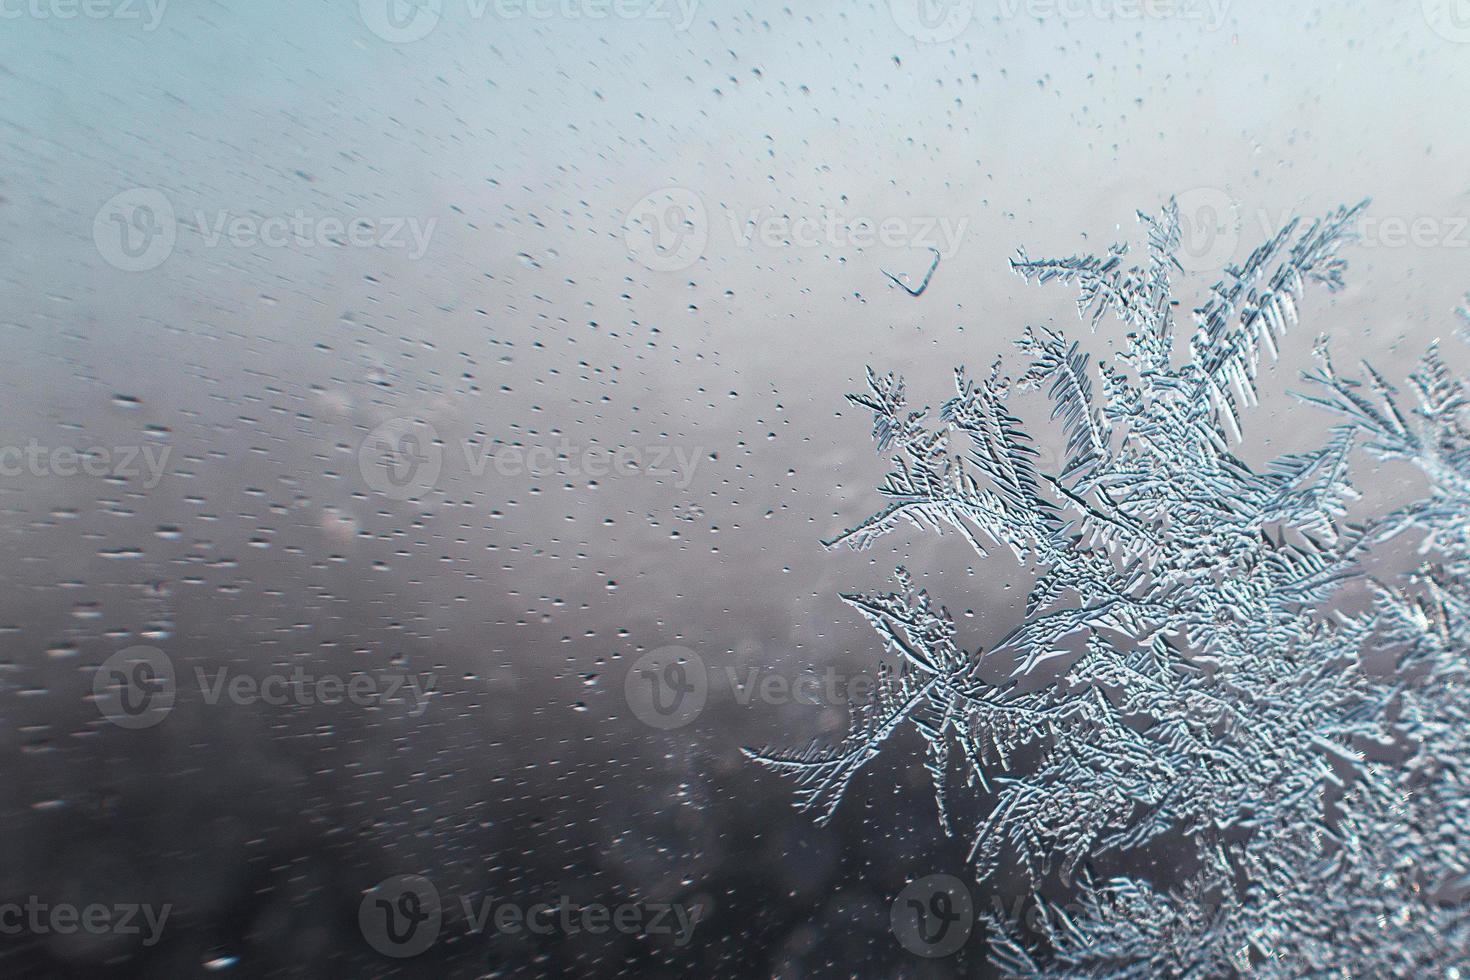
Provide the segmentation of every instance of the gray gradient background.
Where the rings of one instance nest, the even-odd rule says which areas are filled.
[[[1005,265],[1018,245],[1038,256],[1102,250],[1172,193],[1227,206],[1214,238],[1208,213],[1185,213],[1194,247],[1240,261],[1276,218],[1373,196],[1374,219],[1429,220],[1432,240],[1397,245],[1378,234],[1351,252],[1347,290],[1313,293],[1246,431],[1249,460],[1309,446],[1326,423],[1284,398],[1318,331],[1398,378],[1470,287],[1470,129],[1464,123],[1470,52],[1429,2],[1284,4],[1231,0],[1219,25],[1202,16],[1116,16],[1127,4],[1027,8],[980,0],[963,34],[935,44],[911,38],[886,2],[698,3],[693,19],[505,16],[446,0],[438,27],[414,43],[392,44],[367,29],[356,2],[171,2],[160,19],[6,16],[0,23],[1,444],[170,446],[161,482],[26,473],[0,482],[0,766],[0,899],[173,903],[164,941],[149,950],[120,937],[0,936],[0,971],[9,976],[982,975],[983,931],[956,957],[931,963],[906,954],[888,930],[888,903],[908,880],[941,870],[964,875],[964,844],[942,839],[911,741],[896,743],[826,829],[790,809],[791,787],[742,761],[741,744],[799,744],[842,730],[841,706],[742,704],[717,683],[700,718],[671,733],[640,724],[623,697],[627,665],[646,650],[679,643],[712,668],[872,670],[878,646],[837,593],[884,586],[899,561],[950,607],[969,645],[987,645],[1012,625],[1029,578],[1009,557],[978,560],[957,541],[902,531],[868,552],[824,551],[818,542],[878,506],[867,420],[843,402],[869,365],[903,371],[918,403],[943,398],[953,364],[984,369],[1027,324],[1056,324],[1084,337],[1067,290],[1026,287]],[[706,912],[688,948],[662,937],[474,938],[452,919],[428,954],[401,963],[375,955],[355,929],[363,889],[409,871],[429,876],[443,893],[519,901],[690,901]],[[435,671],[439,689],[427,710],[209,705],[187,689],[163,725],[132,733],[103,722],[90,695],[97,664],[139,641],[160,646],[185,675],[194,668]],[[93,241],[94,218],[112,196],[139,186],[164,193],[177,213],[435,220],[427,252],[331,246],[212,247],[189,226],[160,267],[133,273],[110,266]],[[922,247],[741,243],[731,227],[751,214],[965,222],[922,297],[892,286],[880,270],[923,273]],[[597,452],[675,447],[697,461],[690,480],[649,472],[597,477],[468,471],[456,447],[462,439]],[[375,494],[358,463],[372,427],[395,417],[429,421],[447,443],[442,475],[413,500]],[[687,269],[648,269],[624,229],[640,198],[671,186],[694,193],[707,212],[707,245]],[[1180,284],[1188,306],[1211,281],[1200,274]],[[1101,352],[1117,337],[1111,325],[1087,342]],[[1367,476],[1368,502],[1395,489]]]

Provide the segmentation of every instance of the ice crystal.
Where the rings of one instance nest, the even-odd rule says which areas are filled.
[[[1235,454],[1265,357],[1273,358],[1310,285],[1340,288],[1345,264],[1338,254],[1366,202],[1303,226],[1295,220],[1226,272],[1195,310],[1187,350],[1175,351],[1178,211],[1172,200],[1158,216],[1139,215],[1148,239],[1142,265],[1128,265],[1126,244],[1098,256],[1012,261],[1025,280],[1074,285],[1080,314],[1094,329],[1110,314],[1129,329],[1113,363],[1092,362],[1079,344],[1050,329],[1027,329],[1018,344],[1026,369],[1012,381],[996,366],[979,379],[957,369],[954,393],[936,414],[910,408],[903,379],[869,371],[866,392],[848,397],[873,415],[873,439],[892,467],[880,490],[888,505],[827,543],[861,547],[902,525],[960,535],[977,553],[1006,548],[1036,576],[1020,622],[990,650],[962,650],[950,615],[900,568],[894,593],[842,596],[878,633],[886,652],[875,697],[851,709],[851,728],[841,745],[749,752],[756,760],[795,779],[800,804],[829,820],[855,776],[895,732],[910,725],[922,736],[942,827],[966,837],[979,880],[1012,866],[1025,870],[1040,900],[1049,879],[1073,890],[1075,913],[1046,916],[1039,937],[990,922],[992,959],[1010,973],[1029,976],[1391,976],[1470,962],[1463,896],[1470,888],[1470,700],[1465,697],[1470,608],[1470,393],[1432,345],[1410,380],[1413,406],[1369,366],[1361,379],[1338,374],[1323,343],[1302,399],[1333,412],[1338,422],[1322,445],[1255,470]],[[1363,453],[1418,468],[1427,494],[1375,520],[1350,520],[1352,465]],[[1044,390],[1065,448],[1059,473],[1042,472],[1032,438],[1007,401],[1021,390]],[[1097,875],[1103,860],[1126,872],[1129,857],[1152,845],[1182,851],[1177,873]],[[1370,563],[1417,535],[1422,565],[1390,581],[1368,575]],[[951,800],[953,772],[961,771],[989,809],[962,827]],[[1350,582],[1372,596],[1352,615],[1337,601]]]

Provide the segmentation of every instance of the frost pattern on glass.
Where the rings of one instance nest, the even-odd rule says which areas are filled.
[[[990,920],[991,957],[1010,974],[1032,976],[1424,975],[1467,960],[1470,933],[1461,899],[1470,888],[1470,715],[1463,689],[1470,628],[1470,395],[1432,346],[1411,378],[1412,405],[1368,366],[1362,380],[1337,373],[1322,341],[1305,398],[1341,419],[1320,449],[1283,456],[1259,472],[1234,455],[1264,356],[1274,357],[1309,285],[1339,289],[1346,263],[1338,255],[1366,201],[1306,225],[1294,220],[1222,276],[1194,315],[1187,351],[1175,352],[1178,325],[1170,280],[1181,235],[1173,201],[1157,216],[1139,215],[1147,236],[1145,263],[1128,266],[1126,244],[1103,255],[1034,261],[1023,252],[1011,264],[1027,281],[1073,284],[1082,318],[1094,327],[1110,312],[1130,329],[1114,363],[1094,362],[1060,332],[1028,329],[1018,344],[1027,366],[1014,380],[995,367],[978,379],[956,370],[954,394],[936,415],[909,407],[902,378],[868,371],[868,391],[848,397],[871,412],[877,450],[891,459],[882,510],[828,542],[861,548],[902,524],[961,536],[978,552],[1005,547],[1036,574],[1021,622],[991,650],[961,650],[950,615],[899,567],[894,593],[844,596],[884,641],[885,663],[875,698],[853,707],[843,743],[747,753],[796,781],[799,803],[828,821],[857,773],[902,726],[922,734],[942,827],[966,836],[979,879],[1018,865],[1038,892],[1052,873],[1080,898],[1070,915],[1057,908],[1029,938]],[[1349,520],[1351,461],[1358,451],[1417,466],[1430,486],[1426,498],[1370,521]],[[1040,472],[1032,437],[1006,406],[1013,391],[1044,389],[1066,448],[1060,473]],[[1152,844],[1184,851],[1183,873],[1101,877],[1090,866],[1101,856],[1135,853]],[[1369,577],[1364,561],[1412,530],[1422,535],[1421,566],[1390,582]],[[989,802],[982,818],[958,827],[949,779],[956,770]],[[1372,597],[1350,614],[1331,602],[1350,581]],[[1371,670],[1368,660],[1396,657],[1396,669]]]

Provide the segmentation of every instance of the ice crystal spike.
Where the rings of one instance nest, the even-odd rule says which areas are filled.
[[[884,670],[872,703],[851,706],[851,727],[841,745],[748,753],[797,782],[799,803],[827,821],[865,765],[905,726],[922,737],[942,828],[966,838],[979,879],[1008,866],[1025,870],[1037,890],[1067,888],[1077,900],[1031,936],[991,922],[992,959],[1010,975],[1071,977],[1410,976],[1470,965],[1470,695],[1470,391],[1435,343],[1399,389],[1366,364],[1355,377],[1338,373],[1323,342],[1302,399],[1338,417],[1326,443],[1255,469],[1234,454],[1267,357],[1273,358],[1314,284],[1339,289],[1346,264],[1338,254],[1365,205],[1340,208],[1305,226],[1294,220],[1225,272],[1194,311],[1184,358],[1175,353],[1179,212],[1171,200],[1157,216],[1141,215],[1148,257],[1132,267],[1121,243],[1103,255],[1034,261],[1022,251],[1011,265],[1025,280],[1075,286],[1081,317],[1095,330],[1110,313],[1127,331],[1113,363],[1090,361],[1080,344],[1051,329],[1026,329],[1017,345],[1026,365],[1014,383],[997,368],[981,379],[957,370],[954,394],[935,415],[908,407],[902,378],[868,372],[868,391],[849,398],[872,413],[876,450],[890,460],[882,510],[827,542],[862,547],[902,526],[958,534],[977,552],[1002,545],[1035,572],[1022,620],[982,656],[961,648],[951,617],[900,568],[894,593],[843,596],[882,639]],[[1417,468],[1428,488],[1424,497],[1366,522],[1348,522],[1354,462],[1364,454]],[[1059,472],[1044,472],[1032,436],[1007,404],[1017,391],[1044,392],[1061,449]],[[1181,854],[1178,873],[1128,857],[1157,842]],[[1412,533],[1420,543],[1415,566],[1392,578],[1396,538]],[[1332,607],[1346,583],[1359,582],[1370,598],[1354,615]],[[948,781],[957,768],[985,794],[960,803]],[[1146,871],[1100,878],[1090,868],[1104,863]]]
[[[933,254],[931,263],[921,281],[917,287],[910,286],[906,281],[906,277],[902,278],[886,270],[881,270],[886,277],[902,288],[910,295],[914,297],[920,296],[927,288],[941,259],[941,252],[936,248],[931,247],[930,250]]]

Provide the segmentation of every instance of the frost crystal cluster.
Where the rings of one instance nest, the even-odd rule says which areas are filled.
[[[1255,470],[1234,453],[1257,395],[1258,373],[1313,285],[1339,289],[1346,263],[1338,255],[1363,207],[1342,208],[1305,227],[1295,220],[1224,274],[1192,316],[1185,350],[1170,278],[1181,233],[1173,201],[1157,216],[1139,215],[1148,236],[1144,264],[1130,266],[1123,244],[1100,256],[1012,261],[1026,280],[1075,286],[1081,315],[1094,327],[1111,313],[1127,327],[1113,363],[1091,361],[1077,343],[1050,329],[1028,329],[1018,344],[1026,365],[1017,378],[956,372],[954,393],[935,416],[909,408],[902,379],[869,371],[867,391],[849,398],[872,412],[877,450],[891,460],[882,510],[833,540],[861,547],[903,524],[961,536],[976,552],[1007,548],[1035,577],[1020,623],[990,650],[962,650],[950,615],[900,568],[894,593],[844,596],[881,637],[887,653],[877,696],[851,708],[851,729],[841,745],[749,754],[796,781],[800,804],[829,820],[855,776],[894,733],[911,725],[922,736],[942,827],[966,838],[979,880],[1019,866],[1037,895],[1069,889],[1069,912],[1055,908],[1030,935],[998,919],[987,923],[992,959],[1009,974],[1028,976],[1430,976],[1470,964],[1465,894],[1470,888],[1470,548],[1470,395],[1432,345],[1402,394],[1368,366],[1353,378],[1334,369],[1324,342],[1302,398],[1336,419],[1326,444]],[[1415,500],[1379,518],[1350,517],[1353,466],[1416,469]],[[1007,405],[1015,391],[1043,389],[1066,447],[1059,473],[1042,472],[1032,437]],[[958,771],[978,801],[961,827],[951,779]]]

